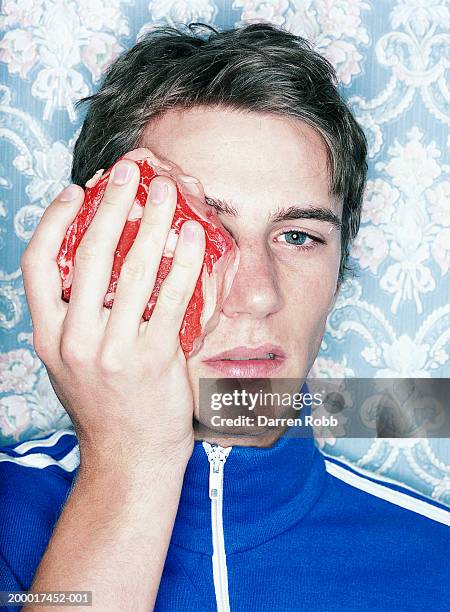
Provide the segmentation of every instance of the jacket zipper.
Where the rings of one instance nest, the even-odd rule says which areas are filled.
[[[213,554],[212,558],[214,585],[218,612],[230,612],[228,585],[228,578],[226,562],[226,555],[224,541],[222,508],[223,504],[223,479],[224,465],[232,447],[224,448],[216,444],[210,444],[204,440],[203,446],[208,457],[210,466],[209,479],[209,496],[211,500],[211,516],[212,534]]]

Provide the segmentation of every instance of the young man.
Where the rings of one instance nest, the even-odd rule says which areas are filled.
[[[334,71],[305,41],[269,25],[261,24],[205,36],[168,29],[154,31],[115,62],[94,97],[75,148],[72,184],[48,207],[21,261],[33,324],[35,349],[47,368],[55,391],[72,418],[77,437],[66,431],[3,449],[0,458],[0,589],[14,591],[92,591],[94,610],[305,610],[318,611],[405,610],[448,610],[449,511],[411,492],[360,474],[319,454],[312,438],[289,437],[282,428],[274,434],[244,431],[234,438],[217,429],[206,441],[194,440],[193,419],[199,419],[198,380],[202,377],[256,377],[267,370],[269,352],[273,376],[305,380],[319,350],[327,319],[345,275],[350,242],[357,233],[366,174],[366,143],[362,132],[337,92]],[[201,267],[204,250],[204,232],[196,222],[186,222],[178,240],[172,268],[162,287],[152,318],[144,323],[140,318],[154,282],[175,206],[175,182],[162,176],[153,181],[137,239],[124,262],[112,310],[103,308],[114,252],[140,178],[133,157],[152,154],[175,163],[185,171],[184,183],[218,209],[220,218],[239,246],[240,264],[216,328],[207,336],[200,352],[185,360],[177,334]],[[102,203],[77,252],[70,304],[63,303],[56,257],[61,241],[83,200],[83,186],[98,168],[106,168],[139,146],[115,167]]]

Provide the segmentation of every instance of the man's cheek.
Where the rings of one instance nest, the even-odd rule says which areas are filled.
[[[292,339],[301,352],[310,353],[319,350],[323,336],[329,311],[333,303],[334,294],[332,288],[331,282],[327,283],[315,277],[306,283],[293,283],[285,288],[285,307],[283,312],[284,334]]]

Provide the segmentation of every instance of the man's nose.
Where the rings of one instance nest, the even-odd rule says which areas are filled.
[[[223,305],[222,311],[228,318],[234,318],[240,315],[247,315],[252,318],[261,319],[268,315],[278,311],[282,305],[282,297],[277,281],[275,268],[269,254],[263,247],[257,248],[253,245],[240,246],[240,262],[229,294]]]

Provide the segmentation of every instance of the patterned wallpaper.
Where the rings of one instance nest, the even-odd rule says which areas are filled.
[[[83,118],[74,110],[74,102],[97,88],[103,71],[120,53],[156,24],[201,21],[222,28],[254,20],[270,21],[313,41],[316,48],[336,66],[342,89],[366,133],[370,144],[369,177],[360,232],[351,253],[359,274],[344,286],[327,328],[312,374],[331,377],[450,377],[450,205],[448,113],[450,93],[445,71],[448,62],[450,9],[446,0],[233,0],[4,0],[0,17],[0,402],[0,444],[39,436],[50,430],[70,427],[70,421],[52,390],[43,365],[33,352],[30,317],[27,308],[19,264],[20,257],[46,207],[68,181],[72,148]],[[322,451],[394,480],[450,505],[450,441],[414,439],[396,440],[328,440]]]

